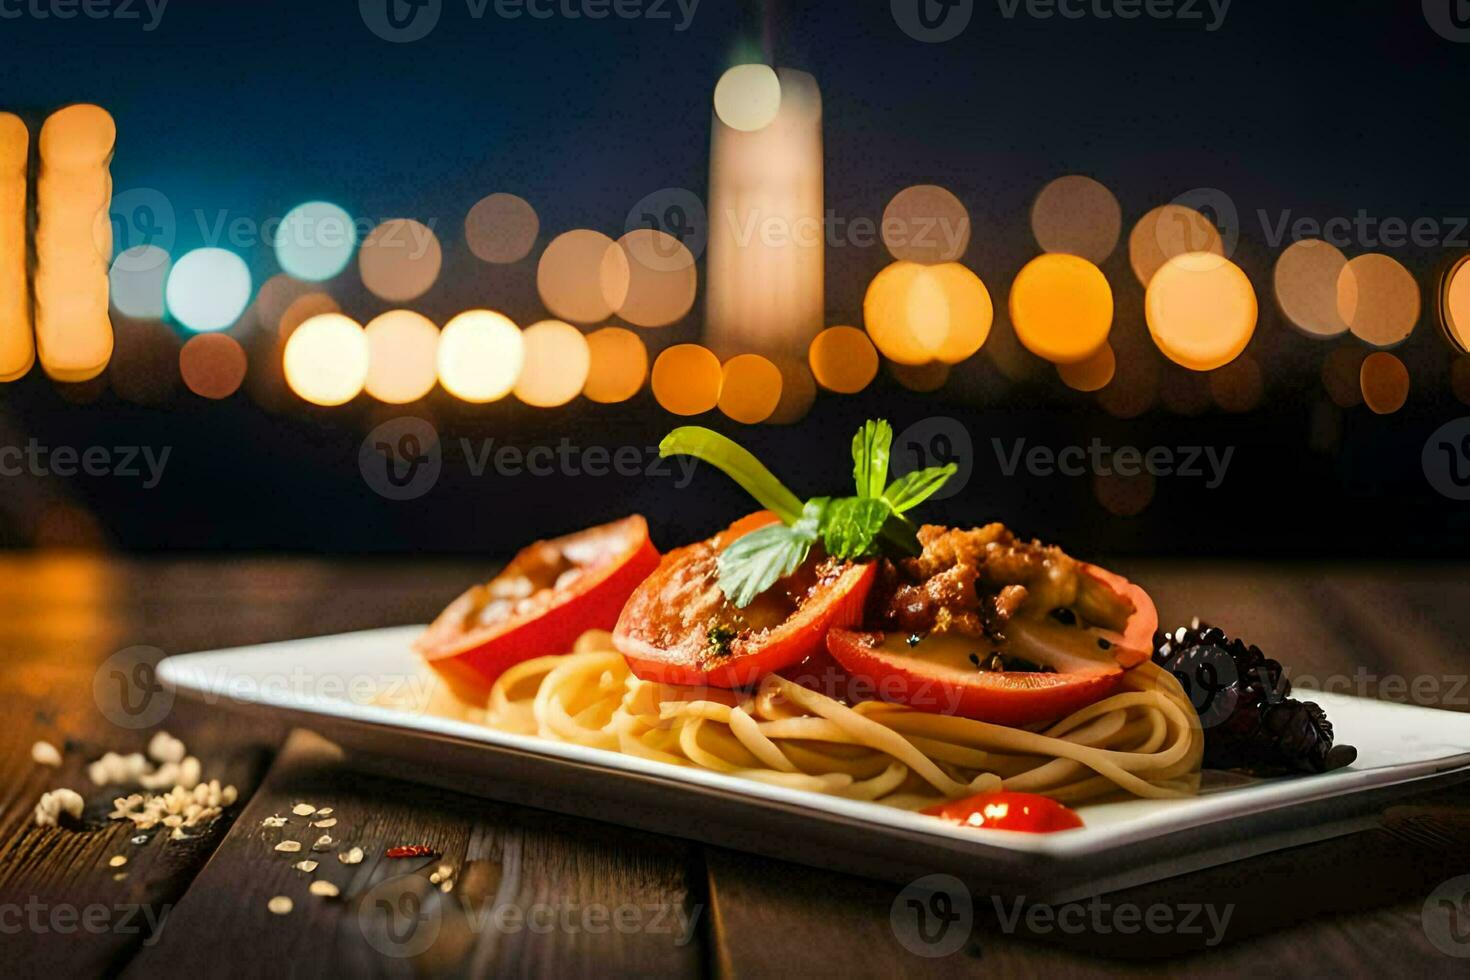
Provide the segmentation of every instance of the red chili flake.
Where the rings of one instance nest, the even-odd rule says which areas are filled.
[[[432,856],[437,853],[433,847],[427,845],[417,844],[392,847],[385,852],[385,856],[389,858],[408,858]]]

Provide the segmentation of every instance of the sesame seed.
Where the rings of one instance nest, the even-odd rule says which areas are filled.
[[[286,915],[290,913],[294,906],[292,899],[286,896],[275,896],[270,899],[267,906],[270,912],[277,915]]]
[[[61,754],[55,746],[43,740],[35,742],[31,751],[31,757],[36,764],[45,766],[58,767],[62,764]]]
[[[261,826],[268,828],[277,828],[285,826],[287,822],[287,818],[279,815],[274,815],[263,819]]]
[[[364,850],[360,847],[353,847],[349,851],[339,854],[339,861],[344,864],[353,865],[360,863],[364,857]]]
[[[332,838],[327,834],[323,834],[312,845],[312,850],[321,851],[328,850],[333,846],[334,842]]]
[[[318,866],[318,861],[306,859],[296,863],[293,867],[308,874],[314,871]]]
[[[311,894],[323,897],[334,897],[340,895],[340,889],[330,881],[318,879],[310,883],[309,890]]]
[[[109,859],[109,866],[115,868],[121,867],[127,863],[128,859],[125,855],[115,855]]]
[[[275,845],[274,850],[280,852],[293,853],[301,851],[301,845],[299,841],[291,840],[284,840]]]
[[[333,827],[337,824],[337,820],[334,818],[316,821],[311,826],[324,829]]]

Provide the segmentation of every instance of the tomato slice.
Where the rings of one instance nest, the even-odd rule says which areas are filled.
[[[491,685],[509,667],[535,657],[569,652],[577,638],[590,629],[612,629],[627,598],[659,564],[660,556],[650,540],[646,519],[636,515],[555,539],[537,542],[519,552],[493,580],[470,588],[447,607],[415,643],[415,648],[448,682],[458,696],[472,702],[483,701]]]
[[[716,561],[722,549],[748,532],[777,521],[775,515],[759,511],[712,538],[668,553],[657,569],[630,597],[614,630],[614,643],[638,678],[673,684],[733,688],[751,685],[767,675],[802,661],[820,649],[829,628],[857,624],[877,570],[872,563],[837,562],[815,554],[795,573],[740,610],[729,603],[717,585]]]
[[[905,637],[835,628],[827,635],[828,650],[869,697],[905,704],[920,710],[1015,726],[1055,720],[1110,695],[1117,688],[1125,671],[1147,658],[1158,617],[1145,592],[1120,577],[1086,564],[1080,569],[1093,586],[1102,587],[1130,602],[1133,612],[1122,630],[1084,629],[1050,620],[1012,620],[1006,627],[1010,642],[1001,652],[1017,655],[1050,671],[986,670],[981,666],[994,650],[983,641],[956,634],[937,634],[911,645]]]
[[[1034,833],[1050,833],[1083,827],[1083,822],[1074,811],[1047,797],[1034,794],[1000,791],[985,793],[924,809],[923,813],[969,828],[1001,830]]]

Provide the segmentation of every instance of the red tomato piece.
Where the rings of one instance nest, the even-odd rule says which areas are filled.
[[[555,539],[538,542],[520,551],[493,580],[472,587],[447,607],[414,645],[462,699],[481,702],[496,679],[511,666],[536,657],[569,652],[582,633],[595,629],[612,630],[626,600],[661,560],[650,539],[647,523],[641,515],[632,516]]]
[[[1060,718],[1113,693],[1122,677],[1122,668],[1100,666],[1078,673],[996,672],[931,660],[902,650],[882,633],[834,629],[826,636],[829,652],[871,696],[933,713],[959,716],[1009,726],[1018,726]]]
[[[794,575],[778,583],[742,610],[730,604],[718,587],[716,563],[722,549],[750,531],[774,522],[776,516],[762,511],[745,518],[713,538],[671,552],[629,599],[614,631],[614,643],[638,678],[673,684],[730,688],[749,686],[769,674],[798,663],[820,650],[829,628],[858,624],[875,576],[875,565],[830,560],[815,552]]]
[[[1000,791],[982,794],[928,808],[921,812],[968,828],[1002,830],[1033,833],[1050,833],[1083,827],[1083,822],[1075,812],[1048,797],[1032,794]]]

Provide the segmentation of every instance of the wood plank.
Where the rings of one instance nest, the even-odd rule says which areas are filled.
[[[0,727],[0,908],[23,916],[21,931],[6,937],[6,972],[53,976],[85,976],[116,972],[146,941],[163,911],[176,905],[256,785],[286,731],[278,725],[256,724],[243,728],[215,709],[167,696],[145,675],[126,670],[114,678],[112,657],[125,648],[148,646],[163,654],[421,620],[431,615],[471,574],[466,565],[390,571],[372,563],[341,564],[269,560],[120,560],[80,552],[0,556],[0,657],[9,667],[0,680],[9,724]],[[132,844],[132,826],[104,819],[118,790],[91,786],[84,765],[105,751],[140,752],[158,727],[181,737],[210,774],[237,786],[243,801],[194,841]],[[34,827],[32,809],[43,792],[65,785],[88,799],[85,829]],[[42,738],[66,751],[62,769],[37,766],[31,760],[31,745]],[[91,908],[101,932],[84,932],[67,918]],[[119,881],[107,861],[116,854],[129,858]]]
[[[703,960],[702,873],[697,849],[682,842],[356,773],[342,766],[339,750],[315,735],[297,732],[236,824],[172,914],[158,944],[141,950],[126,975],[150,977],[162,969],[203,973],[226,962],[245,975],[426,975],[682,976],[697,973]],[[325,832],[290,814],[299,801],[332,808],[337,824]],[[384,855],[391,846],[421,843],[434,847],[436,858],[392,859]],[[453,891],[441,893],[428,878],[441,862],[453,867]],[[307,892],[312,879],[331,881],[340,887],[340,898],[320,898]],[[266,906],[278,894],[294,900],[291,914],[274,916]],[[337,855],[353,845],[366,850],[361,865],[344,865]],[[283,838],[305,844],[301,854],[280,854],[272,849]],[[311,853],[310,843],[324,832],[336,839],[328,851]],[[277,813],[291,820],[285,828],[264,828],[261,821]],[[305,857],[321,862],[309,875],[292,867]]]

